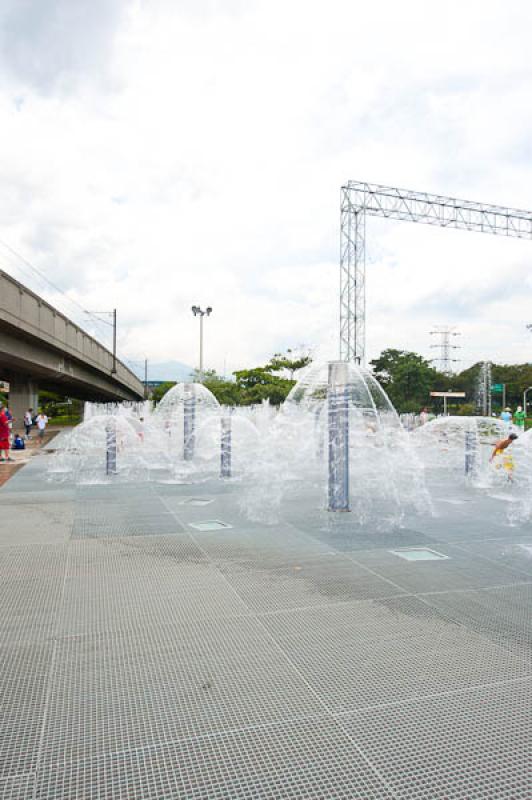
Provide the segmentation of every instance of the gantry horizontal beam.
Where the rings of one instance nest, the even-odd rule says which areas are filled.
[[[471,201],[462,200],[433,194],[355,181],[350,181],[343,187],[342,198],[342,211],[362,211],[374,216],[474,231],[520,238],[532,239],[532,212]]]

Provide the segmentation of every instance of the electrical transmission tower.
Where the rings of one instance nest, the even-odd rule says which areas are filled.
[[[433,348],[439,348],[440,352],[438,356],[434,360],[439,362],[441,372],[450,376],[453,371],[452,365],[460,360],[456,358],[452,358],[452,351],[459,349],[460,345],[451,343],[453,337],[459,336],[460,332],[456,331],[454,327],[449,326],[437,325],[429,334],[440,337],[440,341],[430,346]]]
[[[456,199],[437,195],[354,181],[349,181],[341,190],[340,304],[340,359],[365,362],[365,332],[366,310],[365,287],[366,219],[367,215],[500,235],[521,238],[532,239],[532,212]]]

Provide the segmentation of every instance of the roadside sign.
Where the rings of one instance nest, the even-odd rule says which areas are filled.
[[[430,396],[434,397],[455,398],[465,398],[466,395],[465,392],[430,392]]]
[[[503,393],[504,389],[504,384],[500,383],[496,383],[498,384],[492,384],[491,387],[491,392],[494,393]]]

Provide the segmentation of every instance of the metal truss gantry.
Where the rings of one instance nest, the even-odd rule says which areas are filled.
[[[341,189],[340,311],[340,359],[365,363],[365,327],[366,311],[365,284],[366,216],[368,215],[466,230],[520,238],[532,239],[532,212],[474,202],[455,199],[449,197],[355,181],[350,181]]]

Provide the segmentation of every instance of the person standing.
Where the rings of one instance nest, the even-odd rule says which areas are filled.
[[[38,430],[38,435],[42,445],[42,443],[47,425],[48,423],[48,418],[42,411],[38,414],[36,422]]]
[[[9,454],[10,450],[10,436],[9,419],[4,408],[0,404],[0,462],[13,461]]]
[[[26,439],[30,440],[30,435],[31,429],[33,425],[33,409],[29,408],[24,415],[24,423]]]
[[[5,409],[5,413],[8,420],[9,432],[9,436],[10,444],[12,443],[13,437],[13,424],[15,420],[10,410],[8,405],[6,403]]]
[[[500,419],[509,426],[512,420],[511,408],[507,407],[501,412],[500,417]]]
[[[526,416],[526,413],[521,406],[518,406],[516,411],[514,412],[513,419],[514,423],[520,430],[524,432]]]
[[[512,427],[512,413],[510,408],[506,406],[502,411],[500,415],[501,422],[503,422],[508,435],[511,431]]]

